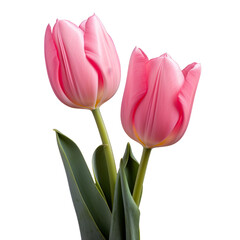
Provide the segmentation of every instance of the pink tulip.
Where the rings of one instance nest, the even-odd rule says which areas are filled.
[[[193,63],[189,65],[182,71],[176,62],[168,55],[164,54],[157,58],[149,60],[141,49],[135,48],[131,56],[125,90],[122,102],[121,115],[122,124],[124,129],[129,136],[140,143],[146,148],[151,148],[170,145],[176,143],[183,135],[187,127],[189,121],[194,98],[201,71],[201,66],[197,63]]]
[[[113,96],[117,90],[120,82],[120,65],[118,56],[113,42],[98,17],[95,14],[82,23],[79,27],[69,21],[63,20],[57,21],[52,32],[49,24],[47,27],[45,37],[45,57],[48,75],[54,92],[61,102],[71,107],[78,108],[93,109],[97,108]]]

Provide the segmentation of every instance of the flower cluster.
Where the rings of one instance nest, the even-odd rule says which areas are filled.
[[[119,59],[114,43],[97,16],[93,15],[78,26],[66,20],[58,20],[52,30],[48,24],[45,35],[45,57],[48,75],[53,91],[60,101],[70,107],[91,110],[96,121],[103,144],[97,148],[93,155],[93,161],[94,181],[79,149],[75,143],[63,134],[56,130],[58,145],[66,171],[72,197],[79,223],[82,239],[139,240],[139,206],[141,198],[143,182],[151,149],[158,147],[171,145],[177,142],[183,135],[187,129],[196,90],[202,69],[199,63],[193,63],[181,70],[178,64],[166,53],[156,58],[149,60],[145,53],[139,48],[134,49],[130,59],[126,84],[121,107],[121,119],[123,128],[130,138],[140,143],[143,147],[143,152],[140,164],[136,161],[128,144],[118,171],[117,170],[109,138],[99,108],[102,104],[110,99],[116,92],[119,86],[121,73]]]

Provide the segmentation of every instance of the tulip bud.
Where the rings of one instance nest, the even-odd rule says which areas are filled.
[[[120,65],[118,56],[113,42],[98,17],[93,15],[81,24],[79,27],[68,21],[63,20],[57,21],[52,32],[50,26],[47,27],[45,35],[45,58],[49,79],[54,92],[61,102],[69,106],[76,108],[93,109],[97,108],[113,96],[117,90],[120,82]]]
[[[121,120],[124,129],[129,136],[140,143],[146,148],[151,148],[170,145],[177,142],[183,135],[187,127],[190,117],[193,102],[201,71],[201,66],[197,63],[193,63],[189,65],[182,71],[178,65],[169,55],[165,54],[157,58],[149,60],[141,49],[135,47],[130,60],[126,85],[122,102],[121,113]]]

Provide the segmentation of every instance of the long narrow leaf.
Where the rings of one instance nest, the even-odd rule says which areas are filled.
[[[107,159],[105,151],[108,146],[106,145],[100,145],[95,151],[93,155],[92,163],[93,165],[93,170],[96,182],[96,183],[100,188],[102,191],[110,209],[112,209],[111,196],[110,179],[107,164]]]
[[[116,184],[115,191],[111,227],[109,240],[140,240],[139,226],[139,222],[140,212],[132,197],[131,191],[132,193],[133,188],[136,178],[136,176],[139,165],[135,159],[133,155],[129,144],[128,144],[125,152],[124,157],[121,161]]]
[[[67,176],[70,190],[72,197],[78,220],[81,232],[82,240],[101,240],[108,239],[110,227],[111,215],[110,210],[102,196],[97,189],[94,183],[88,168],[84,159],[80,151],[75,143],[64,135],[58,131],[56,131],[57,141]]]
[[[132,152],[130,144],[128,142],[122,162],[125,172],[128,182],[129,188],[132,194],[134,188],[135,182],[137,175],[139,164],[135,158]]]
[[[114,200],[112,214],[112,221],[111,225],[110,234],[109,240],[124,240],[126,239],[125,220],[124,208],[122,196],[122,190],[121,186],[120,171],[117,176],[116,185],[115,184]]]
[[[120,165],[120,175],[122,192],[124,208],[125,220],[126,236],[126,240],[140,240],[139,225],[140,211],[133,198],[130,191],[127,180],[126,174],[123,167],[123,160]]]

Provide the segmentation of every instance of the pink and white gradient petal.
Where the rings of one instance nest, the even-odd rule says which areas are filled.
[[[120,64],[118,56],[113,42],[111,38],[106,31],[104,27],[99,19],[96,15],[92,15],[87,21],[83,23],[81,27],[84,31],[84,45],[86,57],[98,73],[99,80],[98,85],[98,96],[97,105],[99,106],[113,96],[117,90],[119,86],[120,80]]]
[[[173,144],[180,140],[181,138],[184,134],[187,128],[190,118],[194,99],[200,76],[201,72],[201,65],[198,63],[193,63],[189,65],[182,71],[185,78],[184,84],[179,92],[178,97],[178,109],[180,114],[180,118],[171,134],[162,142],[161,146],[164,146]]]
[[[129,136],[137,141],[141,142],[137,134],[134,124],[134,116],[137,108],[139,104],[145,95],[147,91],[147,79],[146,66],[148,59],[144,52],[140,48],[135,48],[132,53],[129,64],[127,79],[121,109],[121,119],[123,127],[126,132]]]
[[[62,83],[66,94],[71,100],[82,108],[94,109],[97,99],[98,79],[98,75],[96,71],[92,66],[87,59],[85,55],[84,46],[84,33],[79,27],[72,23],[68,21],[61,20],[56,23],[53,32],[54,39],[58,48],[59,56],[61,63],[62,68],[61,74],[63,78]]]
[[[46,29],[45,36],[44,44],[45,54],[45,59],[46,63],[47,71],[52,89],[59,100],[70,107],[77,108],[78,108],[78,106],[69,100],[69,99],[65,94],[60,83],[60,75],[59,77],[60,65],[59,60],[55,44],[52,37],[51,28],[49,24]]]
[[[136,130],[140,138],[146,147],[151,148],[153,147],[162,141],[171,133],[175,126],[175,125],[179,118],[179,113],[176,107],[176,103],[177,95],[184,81],[184,77],[181,70],[176,62],[167,54],[163,54],[163,55],[157,58],[152,59],[147,63],[148,83],[148,88],[147,93],[139,105],[136,111],[135,118],[135,122]]]

